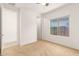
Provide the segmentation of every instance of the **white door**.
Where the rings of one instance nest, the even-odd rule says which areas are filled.
[[[11,45],[10,44],[16,42],[17,43],[17,17],[18,15],[17,15],[17,11],[14,10],[9,8],[4,8],[4,7],[2,8],[2,35],[4,35],[2,36],[2,48],[5,48]],[[9,44],[9,45],[8,45]],[[7,46],[6,46],[7,45]]]

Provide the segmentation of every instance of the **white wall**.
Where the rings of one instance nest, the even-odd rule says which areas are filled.
[[[46,40],[57,43],[67,46],[72,48],[79,49],[79,26],[78,28],[79,22],[79,4],[68,4],[68,5],[61,7],[55,10],[49,12],[45,14],[43,14],[42,19],[43,17],[42,23],[43,21],[42,26],[42,39]],[[50,35],[50,19],[57,18],[58,17],[67,16],[65,15],[70,15],[70,29],[69,27],[70,31],[70,36],[69,37],[59,36],[54,35]]]
[[[41,23],[42,25],[41,21],[41,17],[40,15],[37,19],[37,39],[40,40],[42,39],[42,26]]]
[[[20,45],[23,45],[35,42],[37,41],[37,15],[34,11],[25,9],[21,8],[23,9],[20,9]]]
[[[2,33],[2,48],[5,48],[5,45],[9,43],[17,42],[17,15],[18,15],[17,11],[10,8],[2,7],[1,8],[1,21],[2,21],[1,25],[2,29],[1,27]]]

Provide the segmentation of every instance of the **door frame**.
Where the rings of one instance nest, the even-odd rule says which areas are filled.
[[[18,40],[18,36],[19,38],[18,33],[18,29],[19,31],[18,25],[18,8],[10,6],[5,5],[1,5],[1,8],[0,6],[2,12],[2,8],[11,9],[9,10],[16,11],[17,13],[17,43],[19,46]],[[3,34],[2,31],[2,15],[0,20],[1,22],[1,35]],[[1,37],[1,50],[3,50],[2,46],[2,35]],[[0,13],[1,15],[2,13],[3,12]],[[2,54],[2,51],[1,52]]]

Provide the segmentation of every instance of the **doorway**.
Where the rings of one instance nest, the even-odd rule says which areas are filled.
[[[1,34],[2,36],[1,41],[2,45],[1,43],[1,48],[2,50],[11,46],[16,45],[18,44],[17,33],[18,35],[17,28],[17,22],[18,16],[17,18],[18,14],[18,13],[16,9],[9,7],[1,7],[1,16],[0,14],[1,18],[1,31],[2,29]]]

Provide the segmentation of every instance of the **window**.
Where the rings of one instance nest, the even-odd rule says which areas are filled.
[[[69,17],[67,16],[65,16],[60,18],[54,19],[53,18],[50,22],[50,30],[51,34],[55,35],[68,36],[69,36]]]
[[[58,34],[62,36],[69,36],[69,18],[70,17],[67,16],[63,17],[58,20],[59,22],[59,29]]]
[[[50,25],[51,26],[50,29],[51,34],[56,35],[57,35],[57,30],[58,24],[56,19],[54,19],[49,22],[51,22]]]

